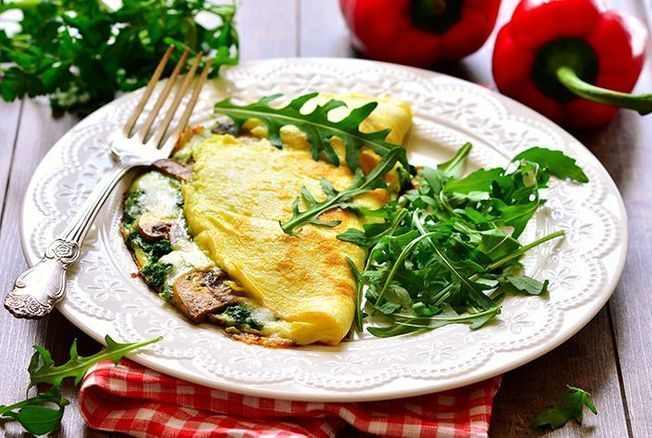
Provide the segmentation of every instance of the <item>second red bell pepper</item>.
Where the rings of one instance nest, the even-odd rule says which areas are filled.
[[[578,128],[592,127],[608,123],[616,114],[619,107],[636,110],[643,114],[652,112],[652,95],[627,95],[633,88],[643,67],[648,33],[638,19],[613,11],[606,11],[593,0],[523,0],[517,7],[511,20],[498,32],[493,55],[493,76],[500,91],[528,105],[561,124]]]
[[[429,67],[441,60],[457,60],[478,50],[484,43],[494,28],[501,0],[340,0],[340,6],[346,21],[354,37],[354,43],[365,56],[375,59],[423,67]]]

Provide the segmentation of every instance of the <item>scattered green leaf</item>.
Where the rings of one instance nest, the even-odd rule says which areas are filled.
[[[108,334],[105,338],[106,346],[99,352],[91,356],[85,357],[79,356],[75,339],[70,349],[69,359],[66,363],[59,365],[55,364],[49,351],[42,346],[34,345],[35,352],[31,359],[28,369],[30,376],[30,387],[45,385],[49,386],[48,390],[37,394],[22,401],[10,405],[0,406],[0,417],[7,417],[16,420],[29,432],[35,435],[45,435],[59,428],[64,412],[65,406],[70,402],[60,394],[60,388],[64,379],[73,377],[75,386],[81,381],[90,367],[101,361],[111,359],[116,365],[121,358],[139,348],[159,341],[161,337],[142,342],[126,343],[117,343]]]
[[[573,419],[581,424],[583,417],[583,408],[586,406],[593,414],[597,414],[597,410],[591,399],[591,394],[582,389],[566,385],[568,390],[560,392],[562,396],[561,400],[552,403],[549,408],[545,409],[536,416],[533,423],[533,428],[538,428],[549,427],[554,430],[559,428],[566,424],[569,420]]]

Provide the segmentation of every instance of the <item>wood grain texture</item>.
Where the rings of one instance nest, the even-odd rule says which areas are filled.
[[[298,0],[247,0],[241,2],[236,19],[241,41],[241,60],[247,60],[297,56],[298,26]]]
[[[2,214],[2,228],[0,232],[0,245],[3,249],[2,266],[0,273],[0,284],[2,292],[9,290],[18,274],[27,268],[18,237],[19,229],[20,211],[25,190],[34,169],[48,150],[78,119],[69,115],[56,120],[52,119],[50,108],[46,105],[32,101],[25,101],[16,136],[11,172]],[[2,332],[0,339],[0,365],[4,371],[0,375],[0,405],[19,400],[24,396],[28,383],[26,368],[33,351],[32,344],[43,345],[51,350],[56,361],[67,361],[67,351],[74,338],[79,338],[80,353],[87,354],[97,350],[97,344],[61,316],[58,312],[43,320],[37,321],[16,320],[3,309],[0,313],[0,325]],[[66,410],[62,429],[58,435],[69,437],[82,436],[86,429],[78,411],[74,407]],[[4,431],[7,436],[17,436],[22,435],[21,429],[16,423],[8,422]],[[68,385],[65,389],[66,396],[75,402],[76,392]],[[8,147],[4,142],[2,146],[3,152]]]
[[[652,401],[652,373],[648,364],[652,362],[652,311],[647,299],[649,287],[647,275],[652,273],[652,204],[649,191],[652,187],[652,145],[652,116],[644,118],[630,112],[622,112],[612,124],[599,130],[574,134],[602,161],[621,191],[629,214],[630,244],[628,259],[622,278],[608,306],[579,333],[556,350],[525,366],[506,374],[503,385],[496,399],[490,432],[494,437],[531,436],[530,421],[567,384],[579,386],[593,392],[599,412],[598,416],[587,414],[584,427],[571,424],[550,436],[652,436]],[[326,56],[345,57],[354,55],[336,0],[242,0],[237,19],[242,45],[242,60],[298,56]],[[50,147],[77,120],[72,115],[53,120],[47,106],[30,101],[24,103],[0,104],[0,150],[4,159],[0,163],[0,199],[4,200],[1,216],[0,241],[3,252],[0,262],[0,285],[5,292],[11,287],[16,275],[26,267],[18,239],[19,213],[25,188],[33,170]],[[72,338],[80,338],[80,353],[87,354],[96,351],[99,347],[57,313],[45,320],[36,322],[15,320],[6,312],[0,310],[0,364],[4,371],[0,376],[0,405],[21,398],[28,381],[25,369],[32,352],[31,345],[38,342],[52,350],[56,360],[65,360]],[[490,63],[493,37],[477,53],[456,64],[437,66],[436,70],[492,86]],[[57,435],[63,437],[106,436],[86,428],[74,404],[75,390],[67,386],[66,391],[74,403],[66,412],[63,428]],[[652,0],[608,0],[611,5],[652,21]],[[652,65],[649,61],[637,88],[640,92],[652,90]],[[516,0],[504,0],[499,21],[508,20]],[[23,435],[15,424],[7,423],[0,433],[10,437]]]
[[[338,2],[333,0],[305,0],[299,2],[300,37],[299,42],[299,56],[304,57],[349,57],[355,54],[351,47],[349,34],[339,8]]]
[[[9,174],[13,161],[13,157],[16,141],[16,134],[21,111],[22,111],[22,101],[16,101],[12,103],[5,103],[0,106],[0,119],[3,121],[0,125],[0,139],[2,139],[0,146],[0,157],[3,157],[0,161],[0,200],[4,200],[9,179]]]
[[[617,348],[617,358],[619,365],[619,376],[623,389],[623,399],[626,406],[629,431],[633,437],[652,437],[652,371],[650,365],[652,361],[652,307],[649,303],[649,281],[647,277],[652,271],[652,201],[650,197],[652,186],[652,174],[649,170],[652,166],[652,116],[642,117],[632,111],[622,111],[614,122],[602,129],[583,134],[579,137],[603,163],[621,191],[628,214],[630,238],[628,256],[624,271],[618,286],[608,305],[613,327],[612,332]],[[611,0],[610,5],[646,21],[648,31],[652,30],[652,0],[640,2],[624,0]],[[648,49],[646,65],[634,91],[640,93],[650,93],[652,89],[652,44]]]

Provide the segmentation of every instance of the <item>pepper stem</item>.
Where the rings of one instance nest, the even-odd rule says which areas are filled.
[[[556,69],[556,75],[559,81],[568,89],[575,94],[586,99],[605,104],[634,110],[644,115],[652,112],[652,94],[643,94],[637,95],[615,91],[593,85],[581,79],[571,67],[563,66]]]

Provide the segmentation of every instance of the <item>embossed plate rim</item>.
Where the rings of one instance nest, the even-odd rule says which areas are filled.
[[[306,382],[298,378],[256,383],[255,372],[247,383],[219,375],[199,372],[195,362],[183,364],[184,357],[177,358],[172,354],[167,358],[159,357],[155,349],[133,355],[132,359],[155,370],[197,383],[230,391],[259,396],[310,401],[359,401],[398,398],[445,390],[477,382],[522,365],[551,350],[569,338],[589,322],[609,298],[624,267],[627,244],[626,214],[621,196],[606,170],[590,152],[569,134],[540,115],[518,103],[474,84],[444,75],[414,68],[361,60],[321,58],[290,58],[248,62],[229,70],[225,76],[255,78],[257,74],[268,75],[297,72],[333,69],[345,75],[337,80],[351,88],[357,87],[352,78],[359,72],[395,74],[409,86],[411,79],[423,86],[442,84],[452,89],[460,88],[462,92],[480,96],[490,105],[503,105],[506,118],[499,121],[504,125],[522,123],[547,130],[591,166],[599,183],[605,185],[595,190],[604,190],[603,197],[611,196],[611,210],[605,208],[603,213],[613,219],[614,223],[600,222],[600,226],[613,226],[619,235],[617,241],[611,243],[606,254],[616,258],[609,267],[608,276],[603,280],[599,291],[587,301],[581,295],[578,302],[569,304],[567,309],[556,308],[564,303],[553,302],[545,315],[556,318],[550,330],[556,330],[542,341],[529,345],[526,336],[521,347],[514,349],[507,347],[487,353],[489,358],[468,372],[462,368],[448,367],[456,371],[447,373],[436,368],[427,376],[428,367],[403,367],[399,376],[392,366],[387,366],[386,375],[379,377],[377,383],[366,384],[361,377],[350,386],[337,382],[340,386],[330,386],[313,381]],[[60,158],[56,155],[70,150],[76,131],[106,118],[109,111],[134,98],[130,93],[100,109],[78,124],[48,152],[34,174],[28,186],[23,205],[21,223],[21,240],[28,263],[33,264],[38,257],[31,238],[34,219],[30,216],[39,214],[32,199],[37,193],[37,186]],[[101,341],[105,333],[101,328],[108,326],[101,319],[91,317],[74,306],[74,297],[63,302],[57,307],[67,318],[96,340]],[[304,355],[333,354],[323,347],[302,350]],[[468,127],[462,126],[456,121],[447,121],[453,132],[468,131]],[[110,217],[101,216],[98,226],[104,230],[108,225],[100,221],[109,221]],[[441,336],[423,337],[428,342],[434,339],[433,349]],[[460,334],[459,329],[440,332],[452,336]],[[293,86],[287,80],[280,85],[290,91]],[[313,84],[308,80],[304,85],[319,89],[319,84]],[[345,346],[338,349],[345,355],[350,353]],[[478,342],[478,351],[488,343]],[[197,333],[206,333],[199,326]],[[78,277],[91,276],[82,272]],[[101,235],[97,240],[104,245]],[[378,84],[362,84],[371,87]]]

